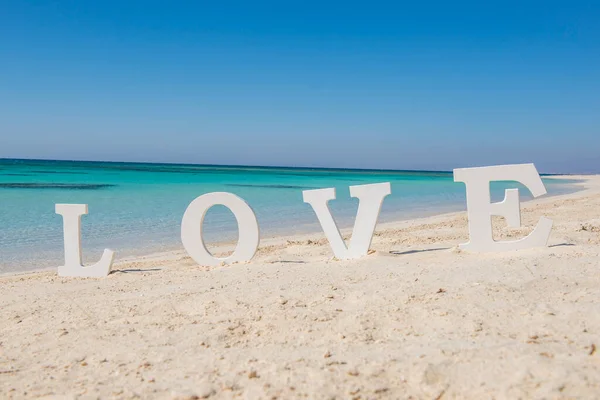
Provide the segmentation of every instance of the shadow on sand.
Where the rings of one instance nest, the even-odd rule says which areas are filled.
[[[452,247],[446,247],[444,248],[437,248],[425,249],[417,250],[397,251],[390,251],[390,254],[397,255],[406,255],[419,253],[435,251],[449,250]]]
[[[149,272],[160,271],[163,269],[157,268],[153,268],[151,269],[131,269],[115,270],[111,271],[110,274],[119,273],[140,273]]]

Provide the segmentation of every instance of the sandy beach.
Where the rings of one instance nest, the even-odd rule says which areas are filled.
[[[600,176],[568,176],[582,180],[580,192],[523,203],[523,229],[508,229],[499,218],[494,225],[496,240],[514,239],[528,234],[542,215],[555,221],[549,247],[508,253],[476,254],[460,251],[457,246],[468,239],[466,212],[378,225],[369,256],[353,261],[335,261],[322,233],[262,240],[258,254],[251,263],[212,268],[197,266],[183,251],[118,262],[113,273],[104,279],[57,278],[55,270],[0,277],[0,398],[236,398],[289,399],[293,398],[342,399],[559,398],[595,398],[600,392],[600,266]],[[226,246],[216,252],[231,250]]]

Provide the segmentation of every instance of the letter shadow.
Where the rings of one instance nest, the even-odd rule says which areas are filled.
[[[452,248],[450,247],[447,247],[443,248],[437,248],[425,249],[417,250],[397,251],[390,251],[390,254],[397,255],[407,255],[411,254],[427,252],[433,251],[437,251],[448,250]]]
[[[149,272],[160,271],[163,269],[159,268],[151,268],[149,269],[131,269],[115,270],[111,271],[110,274],[119,273],[136,273]]]
[[[298,260],[277,260],[270,263],[275,264],[280,263],[287,264],[306,264],[306,261]]]

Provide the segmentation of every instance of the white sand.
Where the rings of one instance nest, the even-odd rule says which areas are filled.
[[[500,254],[471,254],[459,251],[456,245],[467,240],[466,216],[462,213],[378,226],[371,256],[356,261],[334,261],[322,235],[266,240],[251,264],[214,268],[198,267],[182,253],[171,253],[120,263],[116,272],[104,279],[63,279],[48,271],[0,278],[0,398],[64,397],[103,398],[355,398],[592,398],[600,396],[600,335],[600,176],[585,178],[585,191],[523,204],[524,229],[509,230],[498,220],[497,238],[515,238],[528,233],[542,214],[555,221],[549,247]]]

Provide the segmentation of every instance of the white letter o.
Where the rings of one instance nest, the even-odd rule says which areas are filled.
[[[199,196],[191,202],[184,214],[181,227],[181,237],[183,245],[190,257],[200,265],[213,266],[218,266],[223,263],[246,262],[251,260],[258,248],[260,237],[257,219],[251,207],[241,198],[231,193],[225,192],[214,192]],[[234,215],[237,221],[239,233],[238,243],[234,251],[229,257],[223,258],[214,257],[207,249],[203,237],[203,222],[207,211],[215,205],[222,205],[228,208]]]

